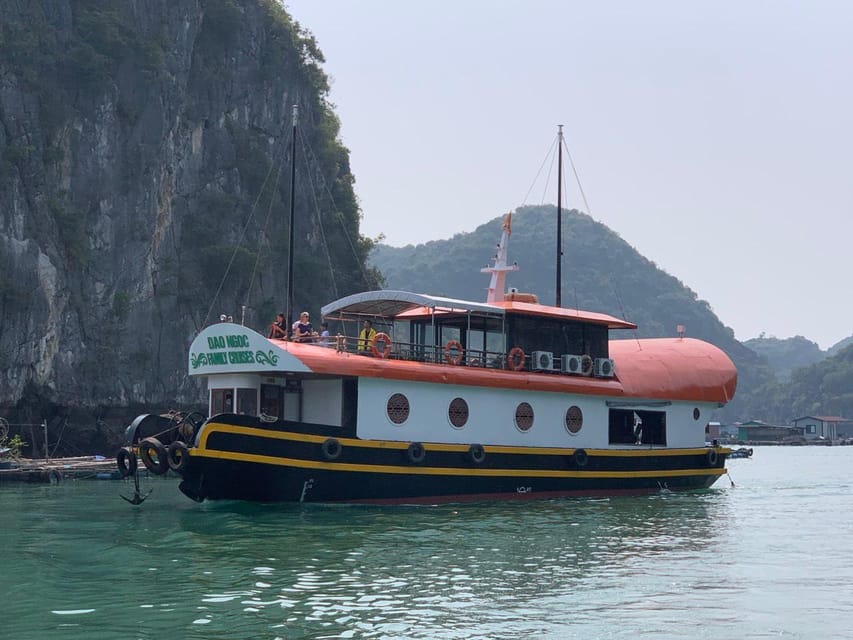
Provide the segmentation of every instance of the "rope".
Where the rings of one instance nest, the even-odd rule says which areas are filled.
[[[572,157],[564,138],[563,141],[563,145],[565,149],[574,175],[584,204],[585,210],[587,214],[592,215],[592,213],[588,203],[577,171]]]
[[[259,191],[246,222],[241,230],[240,235],[230,258],[224,274],[216,291],[213,297],[209,308],[202,324],[206,326],[210,316],[232,267],[238,251],[241,247],[249,226],[253,219],[259,202],[271,174],[277,163],[271,162],[270,167]],[[287,147],[287,140],[286,138],[283,147]]]
[[[268,208],[266,217],[260,231],[259,238],[264,236],[268,227],[271,218],[274,199],[275,194],[277,190],[283,164],[279,163],[274,184],[270,195]],[[244,305],[246,308],[250,308],[249,301],[260,261],[261,253],[260,248],[256,254],[256,258],[249,284],[247,288]],[[261,190],[263,192],[263,185]]]
[[[351,249],[357,265],[365,282],[369,286],[378,286],[378,282],[369,277],[360,259],[354,243],[346,227],[346,221],[343,217],[343,213],[339,209],[336,204],[333,196],[323,175],[321,173],[319,179],[321,185],[330,199],[333,212],[337,215],[340,221],[342,229]],[[313,160],[317,166],[320,166],[314,153],[312,148],[309,143],[308,150]]]
[[[526,204],[531,193],[533,189],[541,174],[546,162],[547,162],[548,158],[552,156],[554,148],[556,144],[556,139],[552,142],[551,146],[543,159],[542,163],[533,180],[522,202],[522,205]]]
[[[306,172],[308,177],[312,199],[314,203],[314,210],[320,232],[321,240],[328,263],[332,288],[335,300],[340,297],[338,291],[336,280],[336,276],[330,253],[322,218],[322,215],[319,202],[313,180],[310,172]],[[306,142],[304,136],[299,134],[300,147],[307,165],[308,157],[306,150]]]

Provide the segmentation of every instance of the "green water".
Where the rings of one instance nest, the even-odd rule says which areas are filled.
[[[232,503],[198,505],[179,495],[174,480],[145,480],[155,493],[140,507],[129,506],[117,496],[132,489],[119,481],[67,481],[55,486],[0,485],[0,551],[0,639],[77,638],[586,638],[853,638],[853,447],[837,448],[756,448],[754,459],[729,461],[734,489],[725,477],[709,492],[609,499],[572,499],[520,503],[422,507],[261,506]]]

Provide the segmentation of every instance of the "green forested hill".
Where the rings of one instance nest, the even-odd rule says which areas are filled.
[[[743,344],[765,358],[780,381],[788,380],[795,369],[813,364],[824,359],[826,355],[817,344],[801,336],[785,339],[780,339],[773,337],[762,337],[746,340]]]
[[[833,355],[814,364],[796,369],[791,372],[790,380],[781,382],[771,381],[753,390],[745,399],[744,410],[752,415],[765,416],[768,421],[785,424],[794,418],[809,415],[831,415],[853,418],[853,345],[849,345]]]
[[[604,225],[577,211],[563,213],[563,306],[603,312],[638,323],[637,335],[641,337],[675,336],[677,325],[685,325],[686,335],[706,340],[725,350],[739,368],[739,394],[721,415],[721,419],[748,419],[741,411],[752,390],[773,382],[773,374],[762,358],[736,340],[731,329],[722,324],[708,304],[676,278],[664,272]],[[447,240],[433,241],[422,245],[397,248],[379,245],[371,255],[372,263],[382,271],[389,287],[477,300],[484,299],[489,277],[478,272],[493,256],[502,221],[500,216],[468,233],[459,234]],[[519,262],[520,271],[508,275],[507,284],[522,291],[536,293],[543,303],[553,304],[555,299],[555,206],[523,207],[513,217],[509,249],[510,259]],[[632,332],[624,332],[621,337],[631,338]]]

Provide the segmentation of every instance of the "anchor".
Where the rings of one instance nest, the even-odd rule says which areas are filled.
[[[139,475],[138,470],[134,472],[134,479],[135,489],[133,497],[129,498],[121,494],[120,495],[121,498],[134,505],[139,505],[153,492],[153,488],[143,495],[140,491],[139,480]]]

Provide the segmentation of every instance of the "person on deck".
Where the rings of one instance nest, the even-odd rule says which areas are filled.
[[[309,316],[308,312],[303,311],[300,315],[299,321],[295,327],[293,338],[295,342],[311,342],[316,334],[315,333],[309,320]]]
[[[270,330],[268,338],[275,339],[286,339],[287,335],[284,314],[280,313],[276,315],[276,319],[270,326]]]
[[[372,327],[372,321],[368,320],[364,320],[362,331],[360,331],[357,346],[358,353],[369,353],[373,345],[373,342],[377,332]]]
[[[326,347],[330,347],[330,335],[327,322],[321,322],[321,330],[318,343],[321,346]]]

